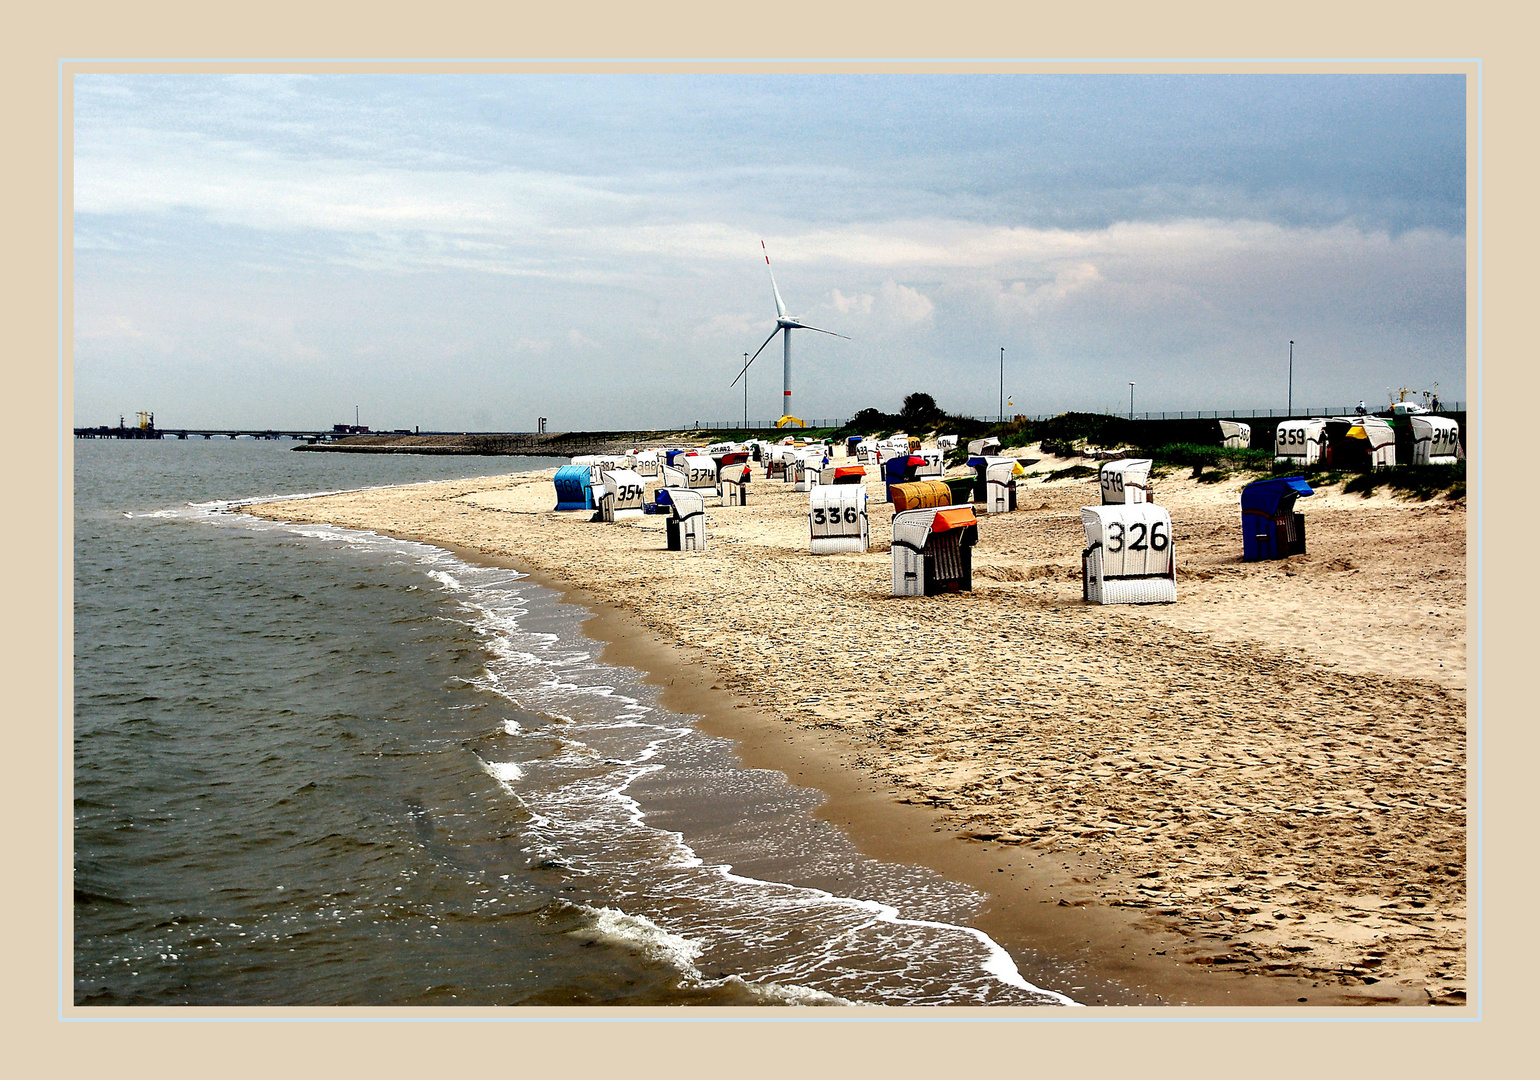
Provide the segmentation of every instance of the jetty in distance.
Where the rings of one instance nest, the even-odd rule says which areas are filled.
[[[82,439],[163,440],[172,439],[218,439],[293,440],[301,443],[294,450],[349,453],[384,454],[516,456],[568,456],[587,453],[616,453],[630,447],[639,435],[634,432],[426,432],[407,430],[372,432],[366,427],[338,425],[331,429],[217,428],[161,428],[154,425],[153,414],[145,414],[140,424],[73,428],[74,437]]]

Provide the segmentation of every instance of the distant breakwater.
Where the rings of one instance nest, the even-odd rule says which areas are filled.
[[[658,433],[636,433],[634,438],[625,433],[605,433],[601,435],[548,434],[426,435],[396,436],[353,436],[341,440],[309,443],[293,447],[298,451],[375,454],[453,455],[568,457],[589,454],[622,454],[643,442],[657,441]]]

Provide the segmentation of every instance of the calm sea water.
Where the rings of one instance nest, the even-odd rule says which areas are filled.
[[[635,671],[602,664],[579,626],[585,614],[511,571],[473,566],[437,548],[350,530],[270,523],[239,513],[239,500],[551,467],[555,460],[299,454],[286,441],[75,442],[74,983],[77,1004],[1064,1004],[1068,999],[1025,982],[1004,950],[967,924],[982,898],[927,871],[869,861],[811,812],[819,798],[776,773],[739,767],[728,743],[699,734],[689,718],[665,711]]]

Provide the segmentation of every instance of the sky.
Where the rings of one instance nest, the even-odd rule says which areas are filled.
[[[359,420],[376,429],[531,431],[542,415],[551,430],[666,427],[743,418],[742,362],[776,327],[766,249],[789,314],[850,340],[802,331],[792,336],[792,413],[806,419],[847,418],[865,406],[896,412],[907,393],[925,391],[950,413],[997,413],[1003,348],[1007,412],[1126,411],[1132,381],[1137,411],[1284,408],[1292,339],[1295,406],[1385,402],[1389,388],[1433,389],[1447,402],[1466,399],[1466,80],[1452,75],[76,75],[73,118],[74,418],[82,427],[153,409],[159,426],[313,428]],[[777,338],[747,372],[750,420],[781,415],[781,348]]]

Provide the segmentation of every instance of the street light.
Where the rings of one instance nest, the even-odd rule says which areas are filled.
[[[1131,381],[1129,382],[1130,392],[1129,419],[1132,420],[1134,415],[1134,392],[1135,382]]]
[[[1002,345],[1000,348],[1000,393],[999,422],[1003,424],[1004,395],[1003,394],[1003,359],[1004,349]]]
[[[1290,339],[1289,346],[1289,367],[1288,390],[1288,416],[1292,417],[1292,360],[1294,341]]]
[[[748,381],[747,377],[748,361],[748,353],[744,352],[745,361],[744,374],[744,427],[747,428],[748,408]]]

